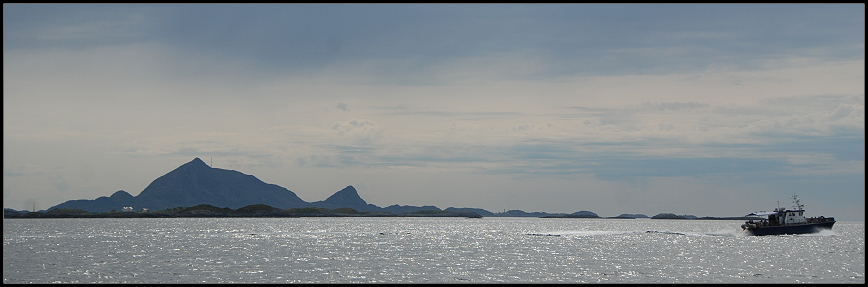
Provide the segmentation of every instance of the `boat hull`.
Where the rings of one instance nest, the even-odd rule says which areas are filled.
[[[801,234],[816,233],[823,229],[831,229],[835,222],[831,221],[832,222],[813,223],[793,225],[777,226],[768,226],[753,228],[748,228],[747,231],[753,235],[757,236],[772,235]]]

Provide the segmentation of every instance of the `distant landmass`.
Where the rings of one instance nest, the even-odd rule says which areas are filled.
[[[616,216],[615,218],[649,218],[647,215],[643,214],[625,214],[627,213]]]
[[[693,215],[678,215],[671,213],[660,213],[650,218],[655,219],[698,219],[698,217]]]
[[[593,212],[587,211],[580,211],[571,214],[561,215],[553,215],[541,216],[544,218],[600,218],[600,216]]]
[[[316,207],[310,207],[283,209],[273,207],[263,204],[250,205],[236,209],[215,206],[207,204],[203,204],[190,207],[180,207],[157,211],[144,210],[138,211],[126,209],[121,211],[99,212],[90,212],[79,209],[67,209],[59,208],[44,212],[35,212],[17,211],[9,209],[4,209],[4,218],[170,218],[193,217],[454,217],[481,218],[482,216],[474,212],[464,211],[422,210],[411,212],[396,213],[381,211],[366,211],[362,212],[346,207],[332,209]]]
[[[137,196],[133,196],[124,190],[120,190],[107,197],[103,196],[93,200],[82,199],[70,200],[52,207],[48,211],[60,209],[67,210],[80,210],[91,212],[123,211],[125,207],[137,211],[144,210],[157,211],[181,207],[190,207],[204,204],[221,208],[238,209],[249,205],[264,204],[279,209],[305,208],[309,207],[329,209],[348,208],[362,212],[410,213],[420,211],[444,211],[435,206],[423,206],[393,205],[383,208],[368,203],[359,196],[357,190],[352,186],[348,186],[322,201],[306,202],[300,198],[293,192],[277,185],[265,183],[254,176],[235,171],[210,167],[198,157],[189,162],[156,179]],[[447,211],[462,212],[471,210],[479,212],[489,217],[494,213],[474,208],[464,208],[458,209],[449,207]]]
[[[539,217],[562,218],[602,218],[595,213],[585,210],[570,214],[539,212],[527,212],[520,210],[512,210],[494,213],[480,208],[464,207],[449,207],[443,210],[435,206],[413,206],[393,204],[384,208],[368,203],[360,197],[354,186],[346,186],[323,201],[305,202],[293,192],[278,185],[266,183],[253,176],[236,171],[210,167],[198,157],[192,160],[156,179],[136,197],[123,190],[91,200],[83,199],[67,201],[40,212],[72,216],[79,214],[117,212],[168,211],[160,214],[175,216],[185,216],[190,215],[180,211],[186,208],[201,207],[187,211],[196,216],[206,214],[232,216],[264,214],[287,216],[294,214],[307,214],[313,216],[357,216],[361,214],[365,216],[391,216],[397,214],[416,216],[455,216],[467,214],[471,217]],[[669,213],[660,213],[652,219],[697,219],[691,215],[679,216]],[[4,209],[4,217],[15,218],[26,211]],[[649,218],[643,214],[629,214],[625,213],[613,218]],[[259,213],[249,213],[251,207]],[[708,217],[701,219],[718,219]]]
[[[133,196],[122,190],[116,192],[109,197],[101,197],[94,200],[73,200],[62,203],[48,209],[79,209],[91,212],[105,212],[113,210],[120,210],[124,207],[131,207],[136,210],[147,208],[151,210],[162,210],[175,207],[187,207],[204,204],[234,209],[253,204],[266,204],[279,208],[286,208],[307,207],[311,205],[300,198],[293,192],[277,185],[266,183],[251,175],[244,174],[238,171],[213,168],[209,166],[199,158],[195,159],[156,179],[137,196]]]

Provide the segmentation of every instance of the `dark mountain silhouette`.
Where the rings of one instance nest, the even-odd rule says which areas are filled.
[[[235,171],[210,167],[198,157],[189,162],[156,179],[137,196],[133,196],[121,189],[108,197],[103,196],[93,200],[70,200],[52,207],[47,210],[61,209],[82,210],[89,212],[121,211],[125,207],[132,207],[136,212],[146,208],[152,211],[158,211],[178,207],[191,207],[205,205],[221,208],[237,209],[253,205],[266,205],[270,208],[283,209],[314,207],[330,209],[351,208],[360,212],[369,211],[394,213],[435,212],[443,211],[435,206],[402,206],[396,204],[382,208],[364,201],[353,186],[348,186],[322,201],[306,203],[293,192],[278,185],[265,183],[254,176]],[[483,209],[473,208],[457,208],[451,207],[444,211],[458,212],[474,212],[486,216],[527,216],[538,217],[550,215],[544,212],[529,213],[519,210],[512,210],[499,213],[492,213]],[[581,211],[575,214],[584,213],[596,216],[593,212]]]
[[[649,218],[647,215],[643,214],[629,214],[625,213],[625,214],[618,215],[617,218]]]
[[[325,200],[311,203],[310,206],[334,209],[344,207],[352,208],[358,211],[379,211],[382,209],[374,204],[369,204],[360,197],[353,186],[348,186],[337,192]]]
[[[204,204],[235,209],[254,204],[264,204],[283,209],[309,206],[309,204],[301,199],[293,192],[277,185],[265,183],[253,176],[236,171],[212,168],[198,158],[195,159],[156,179],[138,195],[134,197],[124,191],[118,191],[110,197],[103,197],[93,200],[73,200],[62,203],[49,209],[63,208],[80,209],[92,212],[102,212],[114,210],[120,210],[125,206],[132,206],[136,210],[147,208],[155,211],[176,207],[186,207]]]
[[[589,211],[581,211],[570,214],[556,214],[552,215],[542,216],[544,218],[601,218],[597,214]]]
[[[386,212],[399,213],[406,213],[420,211],[425,210],[429,210],[440,211],[441,209],[434,206],[413,206],[405,205],[403,206],[396,204],[385,207],[381,209]]]
[[[479,208],[469,208],[465,207],[461,208],[451,207],[449,207],[444,210],[446,211],[467,212],[475,212],[480,215],[486,217],[492,216],[496,214],[489,211]]]
[[[250,205],[263,204],[276,208],[283,209],[306,207],[316,207],[334,209],[347,207],[360,211],[375,211],[401,213],[423,210],[441,210],[433,206],[403,206],[395,205],[383,208],[368,203],[360,197],[354,186],[348,186],[322,201],[306,203],[293,192],[280,186],[263,182],[257,178],[237,171],[212,168],[199,158],[195,159],[156,179],[135,197],[124,191],[119,191],[108,197],[101,197],[94,200],[71,200],[47,209],[78,209],[91,212],[121,211],[126,205],[138,211],[144,208],[154,211],[177,207],[189,207],[207,204],[214,207],[236,209]]]
[[[306,202],[301,199],[293,192],[277,185],[265,183],[253,176],[236,171],[210,167],[199,158],[195,159],[156,179],[137,196],[138,204],[157,210],[174,207],[186,207],[204,204],[235,209],[249,205],[258,204],[266,204],[279,208],[290,208],[307,206]]]
[[[116,192],[109,197],[102,196],[94,200],[87,200],[83,199],[79,200],[71,200],[50,208],[47,210],[58,209],[79,209],[94,212],[98,212],[114,210],[120,210],[125,206],[132,206],[135,202],[135,198],[125,191],[121,190]]]

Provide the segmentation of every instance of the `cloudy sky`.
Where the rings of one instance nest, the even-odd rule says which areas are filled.
[[[5,5],[3,11],[3,203],[12,209],[45,209],[71,199],[94,199],[122,189],[136,196],[154,179],[197,157],[218,168],[232,169],[287,188],[307,201],[320,201],[348,185],[355,186],[364,200],[382,207],[394,204],[556,212],[594,211],[600,215],[676,213],[703,216],[733,216],[790,205],[790,196],[798,194],[810,215],[824,215],[846,220],[863,220],[865,207],[865,5],[160,5]]]

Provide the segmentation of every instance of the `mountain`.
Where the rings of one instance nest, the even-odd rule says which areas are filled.
[[[651,217],[651,219],[685,219],[687,218],[671,213],[660,213],[656,215]]]
[[[442,211],[435,206],[401,206],[397,204],[383,208],[368,203],[360,197],[354,186],[348,186],[322,201],[306,203],[293,192],[277,185],[265,183],[254,176],[235,171],[210,167],[198,157],[184,164],[151,182],[139,195],[133,196],[121,189],[108,197],[103,196],[93,200],[70,200],[52,207],[48,211],[56,209],[76,209],[92,212],[122,211],[126,207],[132,207],[136,212],[146,208],[152,211],[158,211],[176,207],[190,207],[202,205],[208,205],[218,208],[238,209],[246,206],[262,204],[279,209],[285,209],[305,207],[315,207],[333,209],[348,207],[360,212],[369,211],[399,213],[406,213],[424,211]],[[539,215],[535,214],[522,214],[528,216]],[[485,214],[493,214],[485,210]]]
[[[295,193],[277,185],[265,183],[253,176],[232,170],[227,170],[210,167],[199,158],[195,159],[156,179],[137,196],[138,203],[153,210],[159,210],[178,206],[186,207],[204,204],[235,209],[249,205],[264,203],[277,208],[290,208],[307,206],[306,202],[299,198]]]
[[[571,217],[588,218],[599,218],[600,216],[593,212],[582,210],[584,211],[580,211],[570,214]]]
[[[358,211],[379,211],[382,209],[374,204],[369,204],[359,196],[356,189],[352,186],[348,186],[337,192],[325,200],[311,203],[310,206],[332,209],[347,207],[352,208]]]
[[[492,216],[495,214],[491,212],[480,208],[469,208],[465,207],[463,208],[449,207],[445,209],[445,211],[466,212],[474,212],[482,216],[487,217]]]
[[[619,215],[615,218],[649,218],[647,215],[643,214],[625,214],[627,213]]]
[[[421,210],[441,210],[433,206],[425,206],[421,207],[396,205],[384,208],[368,203],[360,197],[354,186],[348,186],[322,201],[308,203],[304,201],[293,192],[280,186],[263,182],[254,176],[235,171],[210,167],[199,158],[195,158],[153,181],[137,197],[121,190],[108,197],[100,197],[94,200],[71,200],[52,207],[47,210],[62,209],[77,209],[93,212],[120,211],[127,205],[137,211],[146,208],[156,211],[177,207],[189,207],[207,204],[215,207],[235,209],[256,204],[263,204],[280,209],[286,209],[304,207],[317,207],[331,209],[347,207],[360,211],[411,212]]]
[[[135,205],[135,198],[125,191],[120,190],[108,197],[103,196],[93,200],[87,200],[83,199],[77,200],[71,200],[60,204],[50,208],[47,210],[60,209],[79,209],[94,212],[99,212],[115,210],[120,210],[125,206],[131,206]]]
[[[425,210],[442,211],[435,206],[413,206],[405,205],[403,206],[396,204],[385,207],[381,210],[385,212],[398,213],[407,213],[421,211]]]
[[[49,209],[63,208],[80,209],[92,212],[102,212],[114,210],[120,210],[125,206],[132,206],[136,210],[147,208],[154,211],[175,207],[186,207],[204,204],[235,209],[249,205],[258,204],[267,204],[271,206],[284,209],[309,206],[309,204],[301,199],[293,192],[277,185],[266,183],[251,175],[244,174],[238,171],[213,168],[209,166],[199,158],[195,159],[156,179],[138,195],[134,197],[124,191],[118,191],[110,197],[101,197],[94,200],[73,200],[62,203]]]

